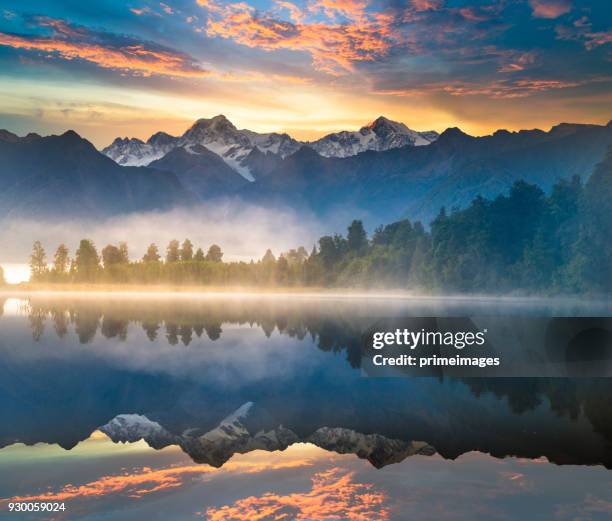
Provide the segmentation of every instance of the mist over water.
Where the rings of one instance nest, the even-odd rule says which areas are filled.
[[[314,215],[295,211],[289,208],[266,208],[235,201],[219,200],[199,206],[121,215],[103,219],[97,218],[42,219],[34,218],[6,218],[0,227],[0,265],[27,263],[33,242],[40,239],[50,258],[60,243],[65,243],[72,253],[82,238],[92,239],[99,249],[110,243],[128,242],[131,260],[135,260],[141,257],[150,243],[155,242],[163,253],[169,240],[189,238],[197,247],[207,248],[214,243],[220,245],[224,253],[224,260],[248,260],[261,258],[268,247],[276,254],[302,245],[309,249],[321,235],[345,228],[346,223],[339,218],[323,222]]]

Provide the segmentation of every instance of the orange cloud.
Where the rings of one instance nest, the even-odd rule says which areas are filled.
[[[420,11],[436,10],[440,9],[442,5],[442,0],[412,0],[412,5],[415,11],[422,12]]]
[[[217,508],[208,508],[205,513],[206,521],[278,521],[282,520],[309,521],[347,520],[352,521],[385,521],[391,518],[389,511],[385,506],[387,497],[384,493],[375,491],[371,484],[355,483],[353,473],[337,468],[333,469],[315,474],[312,479],[312,489],[308,492],[283,495],[268,493],[258,497],[252,496],[237,501],[233,504]]]
[[[569,0],[529,0],[529,4],[532,8],[533,16],[539,18],[544,18],[553,19],[565,14],[571,10],[571,4]]]
[[[114,495],[121,495],[131,498],[137,499],[149,494],[180,487],[190,478],[212,474],[238,472],[242,474],[252,474],[269,471],[292,468],[299,468],[312,465],[309,459],[293,459],[295,460],[268,462],[244,460],[245,461],[230,461],[221,470],[205,465],[197,465],[177,466],[160,469],[153,469],[146,467],[121,474],[103,476],[91,482],[81,485],[67,484],[57,491],[52,491],[0,500],[0,505],[9,502],[34,501],[66,501],[76,499],[99,498]]]
[[[463,83],[459,82],[445,83],[435,83],[423,85],[417,88],[399,89],[383,89],[372,92],[378,95],[401,97],[419,96],[425,93],[440,92],[446,93],[452,96],[483,96],[494,99],[500,99],[523,98],[535,94],[552,90],[565,89],[605,80],[607,78],[594,78],[596,79],[568,81],[551,79],[537,79],[503,80],[479,83]]]
[[[102,68],[120,70],[144,76],[150,76],[154,74],[181,77],[205,77],[211,75],[210,71],[202,69],[187,55],[167,49],[123,38],[113,41],[114,36],[104,33],[95,33],[83,27],[73,26],[61,20],[39,17],[35,19],[39,27],[49,28],[54,32],[52,36],[19,35],[0,32],[0,45],[58,56],[66,60],[80,59],[94,64]]]
[[[524,53],[521,53],[515,56],[510,56],[509,61],[501,66],[498,70],[500,72],[513,72],[522,71],[528,68],[535,63],[536,57],[535,52],[528,52]],[[515,53],[510,53],[511,55]]]
[[[372,61],[388,53],[392,45],[401,39],[393,28],[394,17],[390,14],[378,13],[362,17],[349,23],[315,23],[289,22],[258,11],[245,3],[235,3],[223,6],[214,3],[210,0],[198,0],[200,4],[206,6],[209,11],[207,30],[208,35],[231,39],[240,44],[269,51],[281,49],[306,52],[311,55],[315,69],[336,75],[353,70],[355,62]],[[357,16],[361,2],[346,0],[326,0],[316,3],[324,9],[331,9]]]
[[[365,10],[368,5],[368,0],[314,0],[309,6],[309,10],[313,12],[322,11],[330,18],[335,18],[337,14],[352,20],[361,20],[365,18]]]
[[[445,86],[442,90],[454,96],[471,95],[483,95],[492,98],[519,98],[526,97],[539,92],[576,87],[585,83],[584,81],[568,81],[548,79],[544,80],[532,79],[525,79],[513,81],[498,81],[486,84],[458,84]]]

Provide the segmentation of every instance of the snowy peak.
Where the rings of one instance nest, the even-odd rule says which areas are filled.
[[[408,146],[419,146],[429,144],[437,139],[438,135],[435,131],[418,132],[408,128],[405,124],[387,119],[382,115],[358,131],[344,131],[330,134],[309,144],[314,149],[320,154],[326,157],[349,157],[368,150],[381,151]]]
[[[179,140],[179,147],[188,144],[200,144],[204,145],[211,144],[249,146],[250,142],[224,115],[219,115],[209,119],[199,119],[187,130]]]
[[[419,455],[432,456],[436,450],[425,442],[390,439],[378,434],[363,434],[350,429],[337,427],[321,427],[308,435],[300,437],[293,431],[269,419],[264,421],[268,426],[264,428],[261,420],[266,417],[265,413],[257,409],[252,402],[247,402],[226,417],[213,429],[203,433],[199,427],[188,428],[179,434],[174,434],[158,423],[149,419],[145,416],[134,414],[121,414],[99,429],[115,442],[128,442],[132,443],[141,439],[154,448],[160,449],[170,445],[177,445],[196,462],[209,464],[219,468],[236,453],[245,453],[255,450],[275,451],[282,450],[295,443],[311,443],[326,450],[342,454],[354,454],[360,458],[365,459],[378,468],[401,461],[410,456]],[[254,427],[248,423],[250,419],[260,427]]]
[[[370,123],[365,127],[362,128],[362,130],[366,129],[366,128],[371,130],[378,134],[380,133],[382,134],[394,132],[403,133],[409,133],[410,129],[404,124],[399,122],[395,122],[390,120],[383,116],[379,116],[379,117]]]
[[[150,137],[146,143],[137,138],[116,138],[111,145],[103,149],[102,153],[109,157],[122,166],[146,166],[157,159],[159,159],[176,146],[177,138],[164,132],[158,132]]]
[[[413,131],[402,123],[392,121],[382,116],[357,131],[342,131],[330,134],[314,142],[301,142],[284,133],[260,133],[245,129],[238,129],[225,115],[218,115],[211,118],[198,119],[181,137],[175,137],[163,132],[158,132],[150,137],[146,143],[136,138],[118,138],[109,146],[102,150],[104,154],[123,166],[145,166],[162,157],[176,147],[183,147],[187,150],[193,150],[196,145],[203,146],[219,156],[234,170],[250,181],[254,180],[257,174],[250,163],[253,151],[257,150],[265,154],[272,154],[281,159],[293,154],[303,146],[308,146],[324,157],[347,157],[369,150],[381,151],[406,146],[426,145],[436,140],[439,136],[435,131],[421,132]]]

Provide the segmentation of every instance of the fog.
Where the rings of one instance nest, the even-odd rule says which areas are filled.
[[[268,209],[243,203],[216,201],[205,206],[122,215],[105,219],[85,219],[77,218],[44,220],[31,218],[7,219],[0,224],[0,264],[27,263],[33,242],[40,239],[50,260],[58,244],[64,243],[69,247],[72,256],[80,238],[92,239],[99,250],[109,243],[128,242],[131,260],[141,258],[150,242],[155,242],[163,255],[169,241],[173,239],[183,240],[188,237],[196,247],[202,247],[205,252],[212,243],[220,245],[224,253],[224,260],[248,260],[261,258],[268,247],[276,254],[303,245],[309,250],[321,235],[337,229],[344,229],[346,223],[331,224],[327,221],[323,223],[313,215],[298,213],[290,209]]]

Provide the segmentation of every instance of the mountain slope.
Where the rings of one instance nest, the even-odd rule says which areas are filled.
[[[205,147],[222,158],[225,163],[249,181],[253,181],[256,168],[252,171],[248,156],[255,150],[279,158],[285,157],[296,151],[301,144],[286,134],[272,133],[261,134],[247,130],[238,130],[223,114],[207,119],[199,119],[179,138],[160,132],[154,135],[145,143],[138,139],[118,138],[109,146],[103,149],[104,154],[123,165],[146,165],[161,158],[175,148],[182,147],[188,151],[193,147]]]
[[[247,186],[242,194],[247,200],[286,202],[313,210],[321,216],[340,210],[350,210],[352,215],[374,223],[387,222],[404,216],[429,222],[442,207],[465,207],[476,196],[494,197],[508,189],[515,180],[522,179],[548,189],[559,179],[577,175],[586,178],[603,156],[612,139],[612,126],[561,124],[546,132],[537,130],[515,132],[499,131],[492,135],[478,138],[470,136],[455,128],[446,130],[432,145],[420,147],[405,147],[379,152],[369,151],[347,158],[326,158],[305,147],[281,161],[275,169],[257,183]]]
[[[146,143],[136,138],[116,138],[112,144],[102,150],[102,153],[109,157],[119,164],[125,166],[145,166],[153,161],[162,157],[176,146],[177,138],[161,131],[150,137]]]
[[[249,183],[230,167],[217,155],[200,145],[194,145],[187,148],[179,147],[174,149],[160,159],[152,162],[149,167],[174,173],[182,184],[202,199],[223,195],[236,191]]]
[[[349,157],[368,150],[381,151],[408,146],[428,145],[439,137],[436,131],[418,132],[410,129],[402,123],[391,121],[382,116],[358,131],[344,131],[330,134],[318,140],[306,144],[325,157]]]
[[[93,145],[71,130],[60,136],[39,137],[31,135],[21,139],[8,136],[8,140],[0,137],[0,215],[21,215],[36,216],[64,214],[70,216],[112,214],[163,208],[195,202],[195,197],[183,187],[174,174],[147,168],[122,167],[96,150]]]
[[[330,134],[312,142],[300,142],[285,133],[258,133],[246,129],[238,130],[223,114],[207,119],[199,119],[179,138],[160,132],[154,135],[145,143],[139,139],[118,138],[110,145],[102,150],[104,154],[123,165],[148,165],[153,161],[161,158],[175,147],[204,146],[221,157],[232,168],[248,180],[253,181],[259,174],[268,172],[270,168],[253,167],[251,153],[260,152],[265,156],[268,163],[288,157],[304,145],[309,146],[325,157],[348,157],[367,150],[386,150],[405,146],[424,145],[434,141],[439,136],[435,131],[417,132],[410,129],[403,124],[389,120],[381,116],[373,122],[357,131],[344,131]]]

